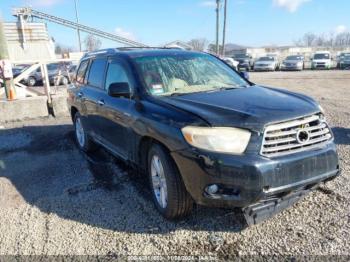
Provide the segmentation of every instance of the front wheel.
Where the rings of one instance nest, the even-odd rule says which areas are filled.
[[[193,201],[186,189],[176,165],[166,150],[159,145],[153,145],[149,151],[148,158],[148,172],[154,203],[159,212],[167,219],[178,219],[187,216],[193,210]]]

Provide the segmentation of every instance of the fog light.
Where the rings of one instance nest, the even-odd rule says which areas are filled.
[[[217,193],[219,189],[218,185],[214,184],[212,185],[211,185],[206,188],[206,191],[207,193],[212,195],[213,194]]]

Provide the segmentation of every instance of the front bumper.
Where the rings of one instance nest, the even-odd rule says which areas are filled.
[[[330,69],[331,67],[331,65],[329,64],[323,64],[317,63],[319,64],[312,64],[311,68],[314,69]]]
[[[300,66],[296,65],[281,65],[281,70],[287,70],[285,71],[290,70],[292,71],[293,70],[302,70],[303,68],[303,67],[301,64]]]
[[[250,70],[251,69],[249,63],[239,63],[237,67],[239,71],[240,70],[242,69],[246,70]]]
[[[340,63],[340,69],[349,69],[350,67],[350,62],[342,62],[344,63]]]
[[[275,71],[275,67],[267,66],[254,66],[254,71]]]
[[[249,154],[241,156],[237,156],[205,152],[194,149],[172,152],[172,155],[178,167],[181,174],[187,190],[195,201],[199,204],[208,206],[223,207],[246,207],[272,197],[277,197],[304,188],[316,185],[339,175],[339,171],[338,158],[335,144],[331,141],[323,148],[271,159],[258,155]],[[218,185],[221,190],[216,194],[208,194],[205,189],[212,184]]]

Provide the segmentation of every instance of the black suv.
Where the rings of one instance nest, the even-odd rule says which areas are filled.
[[[145,48],[118,48],[89,53],[82,58],[76,74],[74,86],[69,89],[68,103],[76,132],[77,143],[83,151],[93,151],[98,143],[116,156],[141,169],[148,176],[157,209],[167,218],[172,219],[182,217],[190,213],[194,203],[218,207],[241,207],[249,224],[257,222],[292,204],[321,183],[330,180],[339,174],[338,159],[332,133],[325,120],[320,106],[312,99],[303,95],[283,90],[259,86],[250,82],[221,60],[209,54],[175,49]]]

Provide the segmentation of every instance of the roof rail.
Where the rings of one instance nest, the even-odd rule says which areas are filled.
[[[102,54],[108,55],[112,55],[117,53],[119,52],[131,50],[140,49],[179,49],[183,50],[184,49],[173,47],[146,47],[142,46],[138,47],[133,46],[131,47],[124,47],[110,48],[102,49],[94,51],[88,52],[83,56],[83,58],[90,57]]]
[[[119,47],[115,49],[122,51],[126,50],[139,49],[180,49],[182,48],[170,47],[166,47],[158,46],[154,47],[150,46],[129,46],[125,47]]]
[[[109,48],[105,49],[102,49],[94,51],[88,52],[82,57],[86,58],[85,57],[95,56],[101,54],[115,54],[117,52],[116,48]]]

